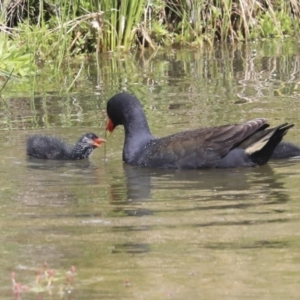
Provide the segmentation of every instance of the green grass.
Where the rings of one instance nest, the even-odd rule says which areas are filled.
[[[127,51],[133,48],[140,49],[150,48],[154,50],[161,46],[176,46],[201,47],[205,44],[212,46],[217,43],[224,43],[247,42],[253,40],[269,38],[282,38],[288,36],[298,36],[300,28],[300,2],[296,0],[155,0],[103,0],[81,1],[27,0],[23,1],[7,0],[0,3],[0,76],[6,77],[11,73],[11,78],[31,76],[45,64],[58,71],[75,56],[95,53],[97,57],[99,53],[112,51],[116,52]]]

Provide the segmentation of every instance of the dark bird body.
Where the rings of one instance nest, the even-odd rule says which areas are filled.
[[[105,140],[100,138],[96,135],[92,133],[87,133],[82,136],[75,145],[76,146],[67,144],[60,139],[56,137],[39,135],[33,135],[27,139],[27,155],[30,157],[42,159],[63,160],[76,160],[88,158],[96,147],[99,147]]]
[[[294,157],[299,157],[300,155],[300,148],[292,143],[288,142],[281,142],[275,149],[273,153],[271,158],[274,159],[284,159]]]
[[[145,114],[139,101],[135,96],[127,93],[120,93],[111,98],[107,104],[107,114],[109,119],[107,125],[107,130],[112,132],[116,126],[123,125],[125,130],[125,140],[123,150],[123,161],[129,164],[143,167],[185,169],[251,167],[266,164],[272,155],[274,150],[288,130],[293,126],[286,123],[273,128],[268,128],[269,126],[266,119],[255,119],[242,124],[228,125],[191,130],[178,133],[161,138],[155,138],[151,133],[146,118]]]

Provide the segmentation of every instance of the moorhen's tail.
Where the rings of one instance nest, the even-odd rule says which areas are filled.
[[[289,129],[295,125],[292,124],[288,126],[288,122],[278,126],[274,128],[264,130],[259,132],[252,137],[251,136],[252,143],[247,145],[248,146],[244,148],[246,153],[248,154],[252,162],[256,164],[261,165],[266,164],[271,157],[275,149]]]

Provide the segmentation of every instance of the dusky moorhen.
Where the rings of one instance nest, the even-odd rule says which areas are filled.
[[[258,165],[263,165],[267,163],[276,147],[281,141],[283,137],[292,126],[285,123],[270,129],[266,119],[255,119],[242,124],[227,125],[215,127],[211,127],[185,131],[161,138],[156,138],[151,134],[146,117],[140,102],[135,96],[125,92],[122,92],[112,97],[107,104],[107,110],[108,120],[106,130],[112,132],[116,126],[123,125],[125,130],[125,138],[123,150],[123,162],[130,164],[144,167],[159,168],[189,169],[212,168],[221,168],[252,167]]]

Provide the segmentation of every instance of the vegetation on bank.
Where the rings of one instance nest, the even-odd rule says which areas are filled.
[[[300,2],[296,0],[148,0],[113,0],[71,1],[63,0],[59,1],[49,0],[7,0],[0,3],[0,75],[7,76],[12,72],[12,76],[21,76],[35,74],[39,66],[46,62],[52,61],[51,68],[59,68],[67,58],[84,53],[97,53],[111,51],[126,51],[134,47],[142,49],[149,48],[156,49],[160,46],[182,46],[199,47],[205,43],[212,46],[216,43],[225,42],[248,41],[261,38],[271,38],[298,35],[300,30]]]

